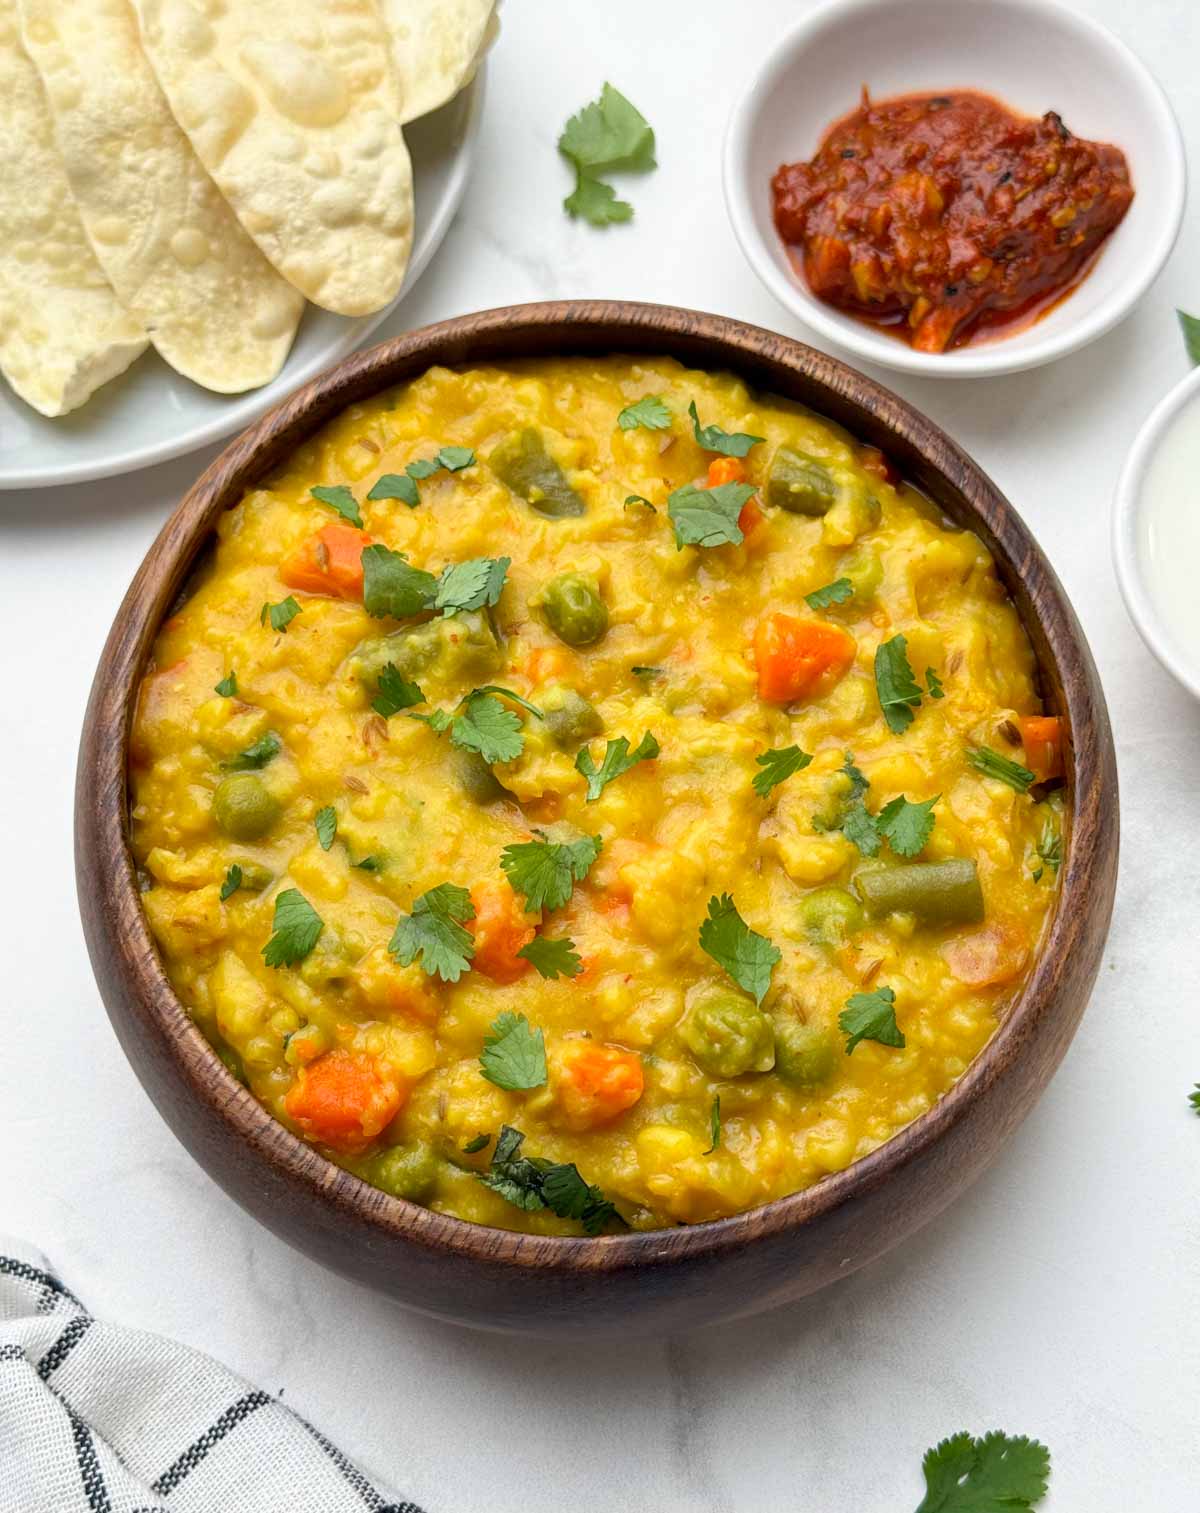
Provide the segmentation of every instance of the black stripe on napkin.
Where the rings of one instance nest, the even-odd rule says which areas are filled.
[[[254,1411],[271,1403],[273,1399],[261,1391],[255,1391],[244,1396],[224,1411],[211,1427],[180,1455],[174,1463],[152,1484],[152,1491],[159,1495],[168,1495],[196,1467],[221,1440]]]
[[[89,1428],[84,1421],[68,1408],[79,1472],[88,1507],[95,1513],[112,1513],[112,1506]]]
[[[60,1366],[94,1322],[90,1316],[80,1315],[71,1320],[43,1356],[38,1365],[38,1374],[44,1382]]]
[[[39,1304],[39,1312],[47,1312],[54,1307],[59,1297],[64,1298],[86,1313],[81,1303],[59,1280],[50,1273],[34,1267],[13,1257],[0,1256],[0,1274],[12,1275],[42,1288],[46,1294]]]
[[[381,1495],[368,1479],[342,1452],[308,1421],[296,1415],[298,1421],[311,1435],[341,1473],[344,1478],[358,1493],[372,1513],[425,1513],[419,1506],[407,1501],[400,1503],[385,1503]]]
[[[7,1344],[0,1346],[0,1362],[15,1361],[26,1361],[24,1348],[17,1344]]]

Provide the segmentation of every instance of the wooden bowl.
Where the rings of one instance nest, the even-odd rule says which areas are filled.
[[[1113,902],[1118,848],[1117,772],[1105,702],[1082,630],[1056,576],[1019,517],[981,470],[932,423],[892,393],[835,360],[792,339],[716,316],[649,304],[565,301],[492,310],[427,327],[346,359],[301,389],[238,438],[205,472],[164,526],[123,601],[97,669],[82,735],[76,794],[76,866],[84,930],[100,990],[121,1044],[149,1095],[185,1146],[234,1199],[279,1236],[333,1269],[426,1314],[479,1327],[557,1335],[666,1332],[753,1313],[808,1294],[881,1255],[944,1209],[991,1161],[1053,1074],[1077,1026],[1096,975]],[[129,843],[126,753],[139,683],[156,634],[220,514],[339,411],[436,365],[587,353],[657,353],[703,369],[730,369],[756,388],[799,400],[885,452],[950,517],[983,537],[1021,614],[1039,662],[1045,701],[1069,726],[1068,788],[1071,819],[1057,907],[1029,983],[965,1075],[933,1108],[863,1160],[801,1192],[731,1218],[661,1231],[589,1238],[538,1237],[478,1226],[390,1197],[334,1165],[274,1120],[224,1068],[170,987],[141,908]]]

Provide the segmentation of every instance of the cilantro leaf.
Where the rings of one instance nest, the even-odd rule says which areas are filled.
[[[264,625],[269,621],[272,629],[279,633],[285,633],[290,622],[301,613],[301,607],[294,597],[290,595],[276,604],[264,603],[260,612],[260,624]]]
[[[236,672],[231,670],[228,675],[219,682],[214,688],[214,692],[225,698],[236,697],[238,693],[238,686]]]
[[[716,425],[701,426],[696,405],[693,400],[689,405],[688,412],[692,420],[694,436],[697,443],[703,450],[743,459],[754,446],[763,442],[765,438],[744,433],[728,433]]]
[[[713,1153],[719,1148],[721,1141],[721,1102],[719,1094],[714,1096],[710,1112],[710,1146],[702,1153],[706,1155]]]
[[[434,607],[450,617],[461,611],[475,610],[494,605],[498,602],[511,561],[508,557],[493,558],[481,557],[445,566],[438,579]]]
[[[877,856],[881,846],[881,839],[875,818],[866,809],[860,798],[849,802],[842,815],[841,829],[844,836],[855,845],[861,854],[871,857]]]
[[[524,1015],[505,1010],[494,1021],[485,1037],[479,1061],[482,1075],[496,1086],[509,1091],[532,1089],[544,1085],[548,1079],[543,1029],[538,1028],[535,1032]]]
[[[916,1513],[1023,1513],[1028,1513],[1045,1497],[1050,1469],[1050,1454],[1044,1446],[1023,1436],[1010,1437],[996,1430],[977,1440],[965,1431],[945,1440],[926,1452],[922,1465],[927,1492]]]
[[[1019,793],[1026,793],[1035,781],[1035,774],[1024,766],[987,747],[977,747],[969,751],[967,759],[969,764],[984,775],[1004,783]]]
[[[424,971],[445,981],[456,982],[468,968],[475,951],[473,935],[462,926],[474,917],[475,911],[467,890],[449,883],[443,883],[419,896],[414,902],[411,914],[400,916],[388,946],[389,953],[404,967],[418,958]]]
[[[331,804],[318,810],[314,818],[315,829],[322,849],[327,852],[330,850],[337,833],[337,815],[336,810]]]
[[[878,698],[886,723],[893,734],[901,734],[912,724],[915,709],[921,705],[922,697],[907,657],[907,641],[901,633],[878,646],[875,654],[874,669]]]
[[[368,614],[376,618],[409,618],[433,607],[439,582],[433,574],[411,567],[403,553],[393,551],[381,544],[373,544],[363,549],[361,560],[364,572],[363,604]]]
[[[1183,335],[1186,353],[1190,362],[1194,365],[1200,366],[1200,318],[1188,314],[1181,310],[1176,311]]]
[[[1188,1100],[1195,1113],[1200,1114],[1200,1083],[1195,1085],[1194,1091],[1188,1095]]]
[[[880,835],[887,840],[897,854],[906,858],[914,857],[924,848],[934,827],[933,807],[940,800],[940,794],[924,802],[912,802],[902,795],[885,806],[875,818],[875,827]]]
[[[616,1209],[599,1188],[586,1183],[573,1163],[556,1164],[542,1159],[520,1156],[524,1134],[505,1124],[499,1134],[488,1171],[476,1174],[479,1181],[519,1208],[529,1212],[549,1208],[559,1217],[579,1219],[588,1234],[598,1234],[610,1221],[621,1219]]]
[[[460,748],[476,751],[489,764],[509,762],[519,757],[524,747],[524,740],[519,717],[512,711],[506,708],[492,694],[472,693],[466,699],[463,713],[455,716],[450,725],[451,742]]]
[[[860,798],[870,787],[869,781],[862,772],[854,763],[852,753],[846,752],[844,756],[844,762],[841,770],[850,782],[850,791],[848,797],[850,801]]]
[[[641,679],[653,679],[665,675],[665,670],[660,667],[640,665],[633,665],[630,669],[631,674]]]
[[[386,719],[401,711],[424,701],[425,697],[418,685],[403,678],[395,664],[390,662],[382,668],[378,678],[376,695],[372,701],[372,709]]]
[[[934,669],[930,666],[925,672],[928,696],[932,699],[937,700],[945,696],[943,683]]]
[[[819,588],[804,596],[807,604],[814,610],[822,610],[847,601],[853,597],[855,591],[851,580],[846,577],[841,577]]]
[[[662,749],[653,734],[647,731],[631,752],[626,737],[608,740],[599,770],[595,765],[588,747],[582,748],[576,756],[575,767],[587,780],[586,802],[597,800],[607,784],[627,772],[641,761],[656,758]]]
[[[446,446],[441,448],[437,454],[437,461],[445,469],[452,472],[460,471],[476,463],[476,456],[473,449],[457,446]]]
[[[754,790],[762,797],[766,797],[774,786],[807,767],[813,759],[811,755],[804,752],[797,746],[793,745],[788,747],[768,750],[755,758],[756,765],[763,769],[753,779]]]
[[[742,483],[727,483],[711,488],[699,488],[689,483],[672,492],[668,499],[668,514],[673,524],[678,549],[690,544],[705,547],[714,547],[726,544],[739,544],[745,539],[737,521],[742,509],[755,490],[753,485]]]
[[[653,130],[633,105],[610,84],[606,82],[598,100],[588,104],[569,120],[558,142],[558,149],[579,168],[607,172],[621,170],[647,171],[655,167]]]
[[[606,1198],[599,1187],[586,1183],[574,1163],[559,1163],[546,1166],[542,1178],[542,1195],[546,1205],[559,1217],[578,1219],[587,1234],[598,1235],[611,1220],[619,1217],[614,1205]]]
[[[637,401],[621,410],[617,419],[618,426],[621,430],[626,431],[641,427],[652,431],[666,429],[671,425],[671,412],[662,397],[658,395],[646,395]]]
[[[475,1136],[462,1147],[463,1152],[467,1154],[474,1154],[486,1148],[490,1142],[491,1136],[485,1133],[482,1133]]]
[[[224,770],[233,771],[261,770],[282,751],[282,742],[277,733],[269,730],[248,747],[221,764]]]
[[[275,901],[272,934],[261,954],[269,967],[291,966],[302,960],[312,951],[324,928],[324,923],[298,889],[290,888],[279,893]]]
[[[222,902],[226,901],[237,891],[242,887],[243,873],[241,866],[235,863],[229,867],[219,892],[219,897]]]
[[[839,1017],[839,1026],[847,1036],[846,1055],[850,1055],[861,1040],[868,1039],[896,1048],[904,1048],[906,1041],[897,1024],[894,1011],[895,995],[891,987],[882,987],[873,992],[850,995]]]
[[[473,449],[456,446],[447,446],[440,449],[433,459],[417,459],[406,465],[404,474],[383,474],[367,495],[368,500],[398,498],[411,508],[417,507],[420,498],[417,483],[444,469],[454,473],[475,464],[476,458]]]
[[[570,215],[584,219],[596,227],[627,222],[633,217],[633,206],[627,201],[618,199],[612,187],[583,170],[577,170],[576,186],[573,192],[562,202]]]
[[[602,844],[600,835],[568,843],[539,841],[511,844],[504,848],[499,862],[514,890],[524,895],[527,910],[534,913],[562,907],[571,897],[574,883],[583,881],[600,852]]]
[[[781,953],[769,940],[753,931],[740,916],[729,894],[709,899],[708,918],[700,925],[699,942],[702,949],[760,1004],[770,984],[773,968],[781,959]]]
[[[350,863],[353,868],[372,873],[376,873],[382,869],[383,863],[380,858],[374,855],[367,855],[359,861]]]
[[[422,481],[438,472],[440,464],[434,459],[417,459],[406,465],[405,471],[407,476],[414,481]]]
[[[419,503],[419,493],[413,477],[407,473],[403,474],[386,473],[378,479],[366,496],[369,501],[399,499],[411,508],[416,508]]]
[[[653,503],[643,496],[636,494],[631,494],[626,496],[624,503],[624,507],[627,512],[631,506],[641,507],[653,514],[658,513]]]
[[[575,977],[583,971],[583,965],[572,940],[565,938],[551,938],[539,934],[517,952],[517,956],[529,961],[543,978],[555,980],[560,976]]]
[[[334,486],[317,486],[310,489],[310,494],[320,502],[334,509],[337,514],[359,529],[363,529],[363,522],[358,504],[350,488],[344,484]]]

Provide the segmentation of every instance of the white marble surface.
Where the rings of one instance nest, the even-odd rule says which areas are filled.
[[[789,1513],[901,1513],[920,1501],[919,1457],[941,1435],[998,1426],[1043,1437],[1056,1457],[1049,1513],[1195,1510],[1200,1479],[1200,1126],[1184,1099],[1200,1072],[1196,858],[1200,851],[1200,709],[1159,670],[1127,622],[1109,567],[1107,512],[1116,471],[1142,417],[1186,368],[1173,307],[1200,309],[1200,230],[1193,212],[1167,271],[1132,319],[1082,354],[1032,374],[965,385],[899,379],[895,386],[949,429],[989,470],[1038,533],[1080,611],[1108,691],[1123,781],[1124,848],[1115,924],[1095,999],[1057,1080],[991,1172],[960,1204],[897,1253],[813,1300],[759,1320],[670,1341],[575,1348],[468,1333],[402,1313],[298,1257],[233,1206],[183,1153],[133,1079],[102,1012],[80,937],[71,868],[71,797],[77,733],[96,656],[122,592],[165,515],[206,455],[100,485],[0,499],[0,624],[3,634],[0,766],[5,852],[0,901],[8,960],[0,1007],[0,1225],[37,1241],[96,1311],[203,1346],[298,1407],[365,1463],[435,1513],[545,1513],[628,1504],[667,1513],[773,1510]],[[748,274],[726,223],[719,186],[719,146],[728,109],[762,39],[802,7],[779,0],[741,0],[733,10],[674,0],[510,0],[490,80],[483,150],[473,189],[441,255],[387,331],[492,304],[574,294],[651,298],[725,312],[799,334]],[[569,222],[558,208],[569,183],[553,147],[560,125],[608,77],[645,110],[659,133],[660,172],[629,184],[637,220],[603,234]],[[1167,86],[1191,145],[1200,142],[1199,32],[1193,0],[1093,0],[1086,6],[1134,45]]]

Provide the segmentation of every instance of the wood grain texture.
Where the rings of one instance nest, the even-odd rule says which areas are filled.
[[[944,1209],[990,1162],[1052,1076],[1077,1026],[1095,978],[1111,913],[1118,852],[1117,774],[1107,712],[1091,655],[1058,579],[1017,514],[978,467],[932,423],[892,393],[834,359],[784,336],[715,316],[654,305],[568,301],[492,310],[425,328],[349,358],[294,394],[234,442],[207,470],[165,525],[125,597],[100,660],[82,734],[76,790],[76,869],[86,940],[104,1002],[125,1052],[157,1107],[188,1150],[241,1205],[282,1238],[345,1275],[428,1314],[484,1328],[574,1336],[602,1333],[663,1333],[752,1313],[810,1293],[884,1253]],[[588,353],[664,354],[703,369],[730,369],[754,387],[801,401],[881,449],[952,519],[975,530],[987,544],[1032,638],[1048,707],[1065,717],[1070,734],[1067,780],[1071,815],[1058,905],[1030,981],[983,1052],[942,1101],[871,1155],[805,1191],[733,1218],[658,1232],[576,1239],[522,1235],[469,1224],[387,1196],[340,1169],[277,1123],[227,1072],[192,1023],[166,979],[139,901],[128,841],[126,752],[138,685],[158,628],[221,513],[344,407],[419,375],[431,365]]]

